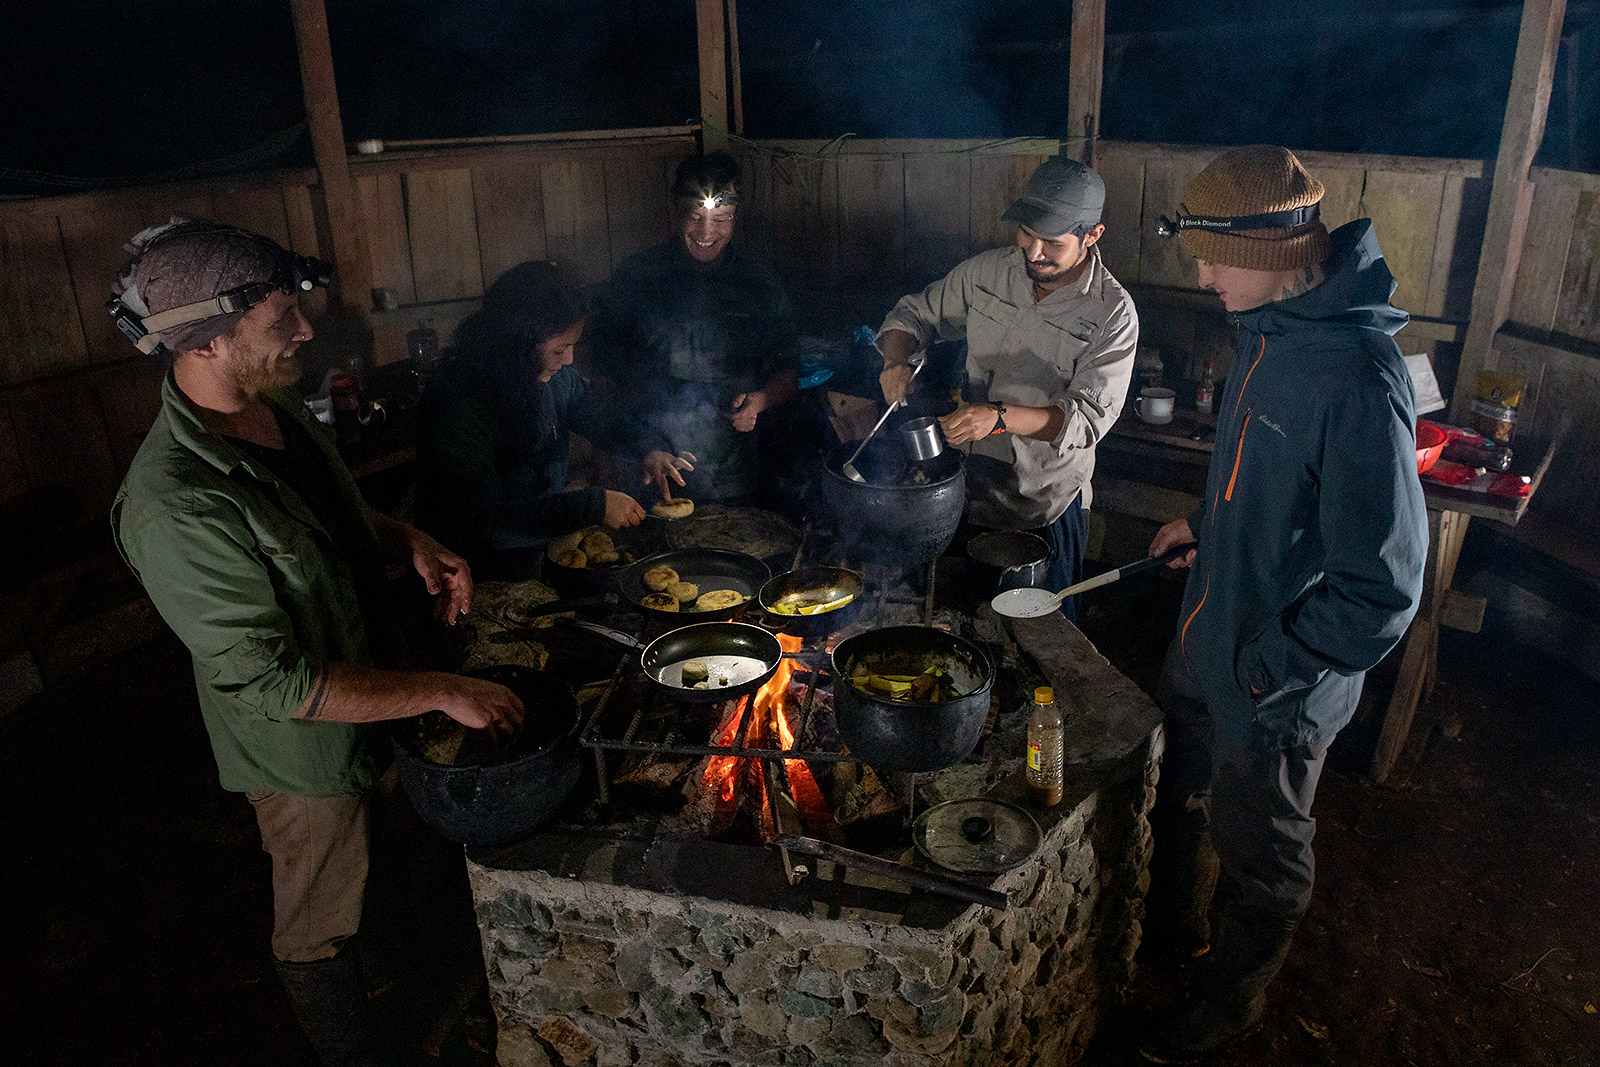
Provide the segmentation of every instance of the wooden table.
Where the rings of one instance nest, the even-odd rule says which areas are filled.
[[[1518,462],[1513,468],[1531,478],[1528,496],[1510,499],[1422,480],[1428,512],[1429,539],[1421,604],[1402,642],[1399,677],[1384,713],[1369,773],[1379,782],[1389,776],[1407,740],[1421,698],[1431,692],[1436,678],[1438,635],[1441,624],[1475,631],[1482,621],[1483,601],[1458,594],[1451,588],[1469,520],[1476,516],[1515,526],[1524,514],[1556,451],[1558,441],[1517,443]],[[1188,457],[1213,451],[1214,434],[1202,433],[1199,441],[1192,436],[1202,424],[1192,411],[1178,410],[1171,425],[1153,426],[1142,422],[1134,415],[1126,414],[1112,427],[1111,434],[1134,445],[1135,451],[1178,450],[1174,455]]]
[[[1530,477],[1530,492],[1524,497],[1512,498],[1465,490],[1422,479],[1428,511],[1429,537],[1422,601],[1404,639],[1399,676],[1385,713],[1369,771],[1372,779],[1382,782],[1388,777],[1407,741],[1419,702],[1432,691],[1436,679],[1438,635],[1441,624],[1475,631],[1481,623],[1484,605],[1480,598],[1463,597],[1451,588],[1468,524],[1474,515],[1514,526],[1523,516],[1556,451],[1558,441],[1519,443],[1516,455],[1537,457],[1531,468],[1519,463],[1514,466]]]

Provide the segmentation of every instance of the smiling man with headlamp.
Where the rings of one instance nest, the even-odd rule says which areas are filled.
[[[504,686],[442,672],[414,670],[389,597],[386,561],[416,569],[447,623],[469,610],[473,585],[466,563],[423,533],[368,509],[331,442],[291,389],[301,374],[296,350],[313,334],[297,303],[299,293],[328,281],[330,268],[254,233],[213,223],[176,219],[135,236],[109,306],[120,327],[144,352],[172,354],[159,414],[127,473],[111,513],[115,541],[160,613],[191,652],[201,709],[225,789],[245,793],[255,810],[264,849],[272,856],[273,956],[292,1006],[325,1064],[388,1063],[372,1023],[354,949],[368,881],[371,808],[393,795],[379,784],[388,757],[387,738],[374,724],[439,709],[466,725],[503,736],[518,728],[524,708]],[[470,913],[462,869],[458,905]]]

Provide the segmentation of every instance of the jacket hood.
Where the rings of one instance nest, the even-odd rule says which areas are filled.
[[[1409,320],[1409,314],[1388,303],[1397,285],[1384,260],[1370,219],[1358,219],[1335,230],[1330,236],[1331,249],[1323,283],[1300,296],[1239,313],[1237,318],[1244,327],[1263,333],[1285,332],[1307,327],[1335,324],[1347,327],[1373,329],[1393,337]]]

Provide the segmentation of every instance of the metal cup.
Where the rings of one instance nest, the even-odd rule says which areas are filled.
[[[907,452],[915,461],[926,461],[941,455],[944,449],[944,440],[941,427],[936,419],[931,417],[921,417],[907,421],[901,428]]]

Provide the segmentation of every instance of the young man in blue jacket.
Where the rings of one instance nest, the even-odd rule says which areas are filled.
[[[1414,393],[1394,337],[1408,317],[1388,303],[1395,286],[1366,218],[1329,233],[1317,217],[1324,187],[1284,147],[1252,146],[1225,151],[1192,181],[1167,232],[1197,261],[1200,285],[1217,293],[1238,328],[1236,353],[1221,400],[1215,448],[1200,509],[1162,528],[1150,546],[1152,556],[1192,539],[1199,547],[1174,566],[1193,566],[1157,698],[1167,716],[1167,746],[1157,803],[1157,858],[1153,923],[1168,948],[1199,956],[1209,946],[1207,856],[1214,847],[1226,892],[1221,927],[1202,995],[1155,1029],[1140,1050],[1155,1062],[1179,1062],[1208,1053],[1252,1029],[1262,1017],[1264,990],[1279,970],[1313,889],[1312,802],[1327,750],[1355,710],[1365,674],[1400,640],[1418,605],[1427,543],[1426,513],[1416,468]]]

